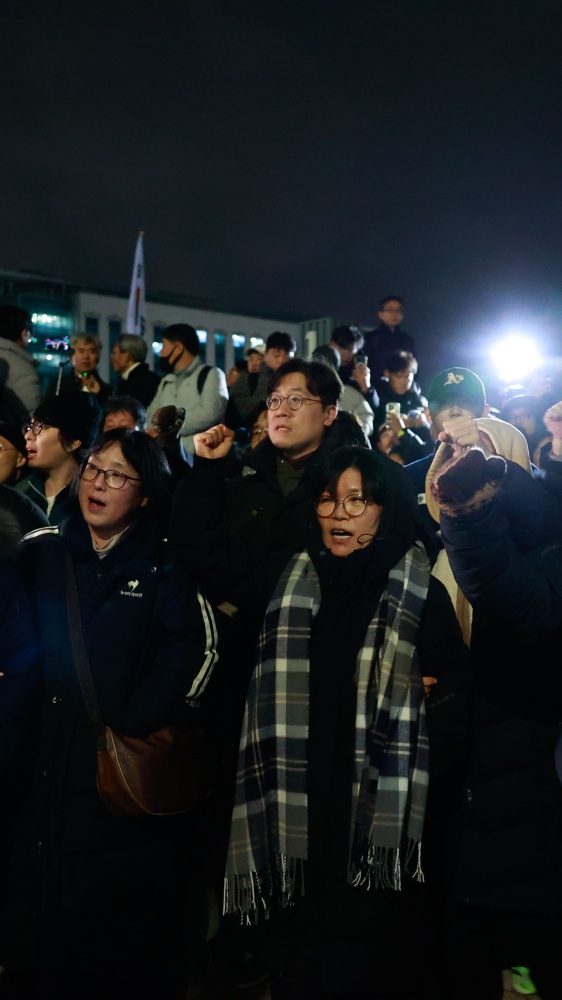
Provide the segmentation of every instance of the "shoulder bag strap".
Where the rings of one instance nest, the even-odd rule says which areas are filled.
[[[71,646],[77,675],[85,705],[98,739],[98,749],[107,749],[107,744],[106,732],[92,678],[82,632],[82,626],[78,592],[73,565],[70,555],[66,552],[65,559],[65,574],[67,605]]]

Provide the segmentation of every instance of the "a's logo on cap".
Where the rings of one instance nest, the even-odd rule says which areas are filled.
[[[457,385],[464,380],[464,376],[461,374],[454,374],[453,372],[449,372],[446,380],[443,384],[444,386],[451,385]]]

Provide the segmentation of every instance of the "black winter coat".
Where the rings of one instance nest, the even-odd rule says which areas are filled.
[[[471,654],[474,681],[470,761],[466,784],[466,801],[457,880],[457,896],[468,903],[498,909],[562,915],[562,790],[556,773],[554,753],[562,719],[562,671],[559,664],[562,639],[562,547],[559,540],[523,553],[513,540],[513,529],[497,501],[469,516],[454,518],[441,515],[441,533],[456,580],[474,608]],[[532,521],[534,509],[527,504],[527,521]],[[527,477],[527,483],[537,491],[540,486]],[[521,510],[521,525],[526,522]]]
[[[137,400],[146,408],[149,406],[157,391],[160,381],[159,376],[154,372],[150,370],[147,363],[141,363],[131,371],[127,379],[120,378],[118,382],[117,391],[117,396],[130,396]]]
[[[230,534],[248,550],[248,556],[284,551],[284,555],[304,549],[307,543],[309,525],[314,518],[312,499],[318,486],[317,474],[331,450],[346,444],[358,444],[362,435],[354,421],[350,430],[348,424],[338,419],[325,433],[321,446],[311,455],[301,479],[288,496],[283,493],[278,478],[278,463],[282,454],[266,437],[247,457],[243,475],[227,481],[226,504],[221,500],[219,506]],[[215,489],[228,474],[228,459],[211,460],[195,456],[193,473],[181,480],[175,493],[170,530],[175,552],[179,551],[185,566],[198,580],[201,565],[197,551],[197,528],[204,513],[201,509],[202,497],[205,496],[205,506],[215,507]],[[206,586],[213,586],[213,580],[204,575],[202,579]],[[197,476],[198,490],[193,489],[193,475]]]

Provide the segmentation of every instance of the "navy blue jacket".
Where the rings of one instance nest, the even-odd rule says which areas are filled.
[[[101,912],[118,896],[131,899],[147,879],[160,879],[160,861],[178,844],[187,851],[184,817],[132,821],[111,816],[100,799],[96,785],[96,736],[81,696],[70,646],[65,595],[64,558],[67,551],[72,557],[78,587],[85,644],[104,722],[125,735],[141,737],[170,723],[189,724],[191,710],[185,698],[198,696],[213,662],[207,651],[207,629],[196,588],[168,561],[158,537],[141,522],[100,561],[93,550],[87,526],[79,513],[65,522],[61,535],[48,528],[23,543],[19,564],[29,592],[43,650],[41,714],[34,774],[23,814],[13,869],[19,907],[24,925],[53,910]]]

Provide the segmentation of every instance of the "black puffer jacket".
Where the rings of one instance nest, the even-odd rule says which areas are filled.
[[[467,517],[441,516],[441,533],[455,577],[474,609],[471,655],[474,677],[470,762],[466,785],[466,802],[457,881],[458,897],[470,904],[542,914],[562,914],[562,790],[556,773],[554,753],[562,719],[562,672],[559,665],[562,636],[562,546],[559,542],[544,544],[524,554],[513,541],[513,529],[496,500]],[[529,485],[541,489],[528,478]]]

